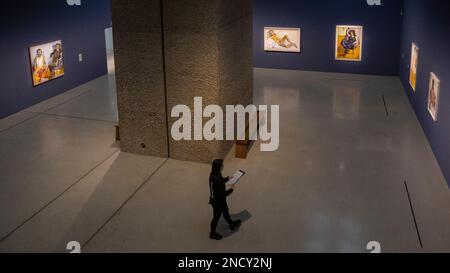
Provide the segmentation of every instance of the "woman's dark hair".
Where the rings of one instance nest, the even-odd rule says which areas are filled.
[[[211,174],[217,174],[221,173],[221,169],[223,165],[223,160],[219,159],[217,159],[213,161],[212,165],[212,169]]]

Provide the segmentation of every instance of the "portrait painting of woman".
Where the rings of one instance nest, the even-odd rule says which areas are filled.
[[[363,32],[363,26],[336,26],[336,60],[349,61],[361,61],[362,59]]]
[[[298,28],[284,28],[266,27],[264,31],[265,42],[264,43],[264,50],[267,51],[292,52],[300,52],[300,48],[301,30]]]
[[[433,73],[431,73],[430,76],[429,90],[428,101],[428,110],[430,113],[434,121],[437,122],[438,120],[439,98],[440,98],[440,81],[437,76]]]

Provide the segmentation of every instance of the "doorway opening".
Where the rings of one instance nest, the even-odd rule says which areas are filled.
[[[113,32],[112,27],[105,29],[105,38],[106,48],[107,64],[108,74],[114,74],[115,72],[114,52],[113,36]]]

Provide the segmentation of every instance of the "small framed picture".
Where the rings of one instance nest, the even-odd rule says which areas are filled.
[[[419,56],[419,48],[414,42],[412,45],[411,61],[410,66],[410,74],[409,81],[413,91],[416,91],[417,72],[418,68]]]
[[[437,76],[433,73],[431,73],[430,76],[429,90],[428,101],[428,110],[430,113],[434,121],[436,122],[438,121],[438,117],[440,94],[440,81]]]

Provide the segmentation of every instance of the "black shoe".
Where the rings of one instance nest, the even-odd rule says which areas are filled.
[[[218,241],[223,239],[223,236],[215,232],[211,232],[213,233],[210,233],[210,239],[215,240],[217,240]]]
[[[236,230],[240,225],[241,227],[242,221],[240,220],[236,220],[238,221],[234,221],[230,226],[230,230],[232,231]]]

